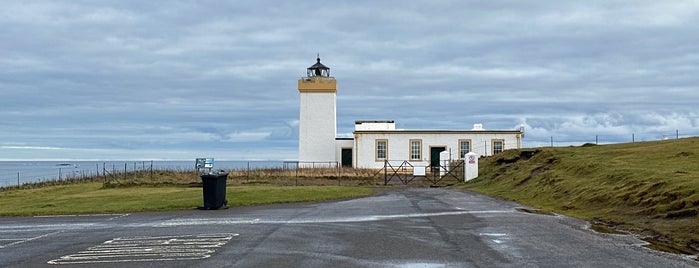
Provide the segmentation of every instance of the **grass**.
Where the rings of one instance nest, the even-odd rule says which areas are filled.
[[[181,185],[150,185],[110,188],[104,188],[102,182],[86,182],[29,189],[12,189],[0,191],[0,216],[20,216],[45,215],[111,213],[118,213],[144,211],[163,211],[192,209],[203,204],[202,189],[197,187],[189,187]],[[372,190],[364,187],[318,186],[283,187],[271,185],[248,185],[244,186],[227,186],[227,198],[230,206],[244,206],[276,203],[318,201],[359,197],[372,194]]]
[[[607,145],[587,145],[576,147],[528,149],[506,151],[498,155],[482,159],[479,165],[479,177],[463,186],[464,188],[515,201],[539,208],[604,224],[608,227],[638,234],[654,243],[652,247],[677,252],[695,254],[699,251],[699,216],[699,138]]]

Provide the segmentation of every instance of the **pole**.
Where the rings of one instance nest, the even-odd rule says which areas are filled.
[[[551,135],[550,140],[551,147],[553,147],[553,135],[552,137]]]
[[[676,139],[679,139],[679,132],[680,131],[676,130]]]
[[[20,186],[20,172],[17,172],[17,185]]]
[[[61,180],[61,174],[62,168],[59,168],[58,179],[59,180]]]
[[[595,143],[597,146],[598,142],[598,135],[596,135],[595,138]]]
[[[632,142],[635,142],[635,133],[632,133]]]
[[[388,160],[384,160],[384,186],[386,186],[388,181],[387,180],[387,166]]]

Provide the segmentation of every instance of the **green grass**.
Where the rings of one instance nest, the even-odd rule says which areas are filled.
[[[10,190],[0,191],[0,215],[11,216],[110,213],[117,213],[147,211],[160,211],[192,209],[203,204],[202,188],[170,185],[162,186],[142,186],[111,188],[103,188],[101,183],[93,182],[53,186],[32,189]],[[276,203],[318,201],[359,197],[372,194],[372,189],[361,187],[313,186],[285,187],[265,185],[251,185],[247,186],[227,186],[227,197],[230,206],[244,206]]]
[[[662,242],[680,252],[695,253],[699,248],[699,179],[699,138],[609,145],[588,145],[576,147],[511,150],[495,156],[482,159],[479,165],[479,177],[466,184],[464,188],[515,201],[536,207],[580,218],[599,222],[644,236],[655,242]]]

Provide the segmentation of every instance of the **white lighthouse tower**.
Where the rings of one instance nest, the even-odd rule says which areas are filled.
[[[316,63],[307,69],[307,76],[298,80],[298,88],[300,95],[299,143],[299,162],[336,162],[335,148],[336,128],[336,106],[337,82],[334,77],[331,77],[329,68],[320,63],[319,56]]]

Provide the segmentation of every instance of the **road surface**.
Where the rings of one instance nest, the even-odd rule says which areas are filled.
[[[37,217],[0,217],[0,267],[216,267],[399,267],[403,268],[432,267],[699,267],[699,263],[689,257],[653,251],[642,247],[644,242],[631,236],[596,233],[583,221],[567,217],[525,213],[517,210],[521,205],[469,192],[443,188],[385,188],[380,195],[357,199],[319,203],[283,204],[212,211],[188,211],[100,215]]]

